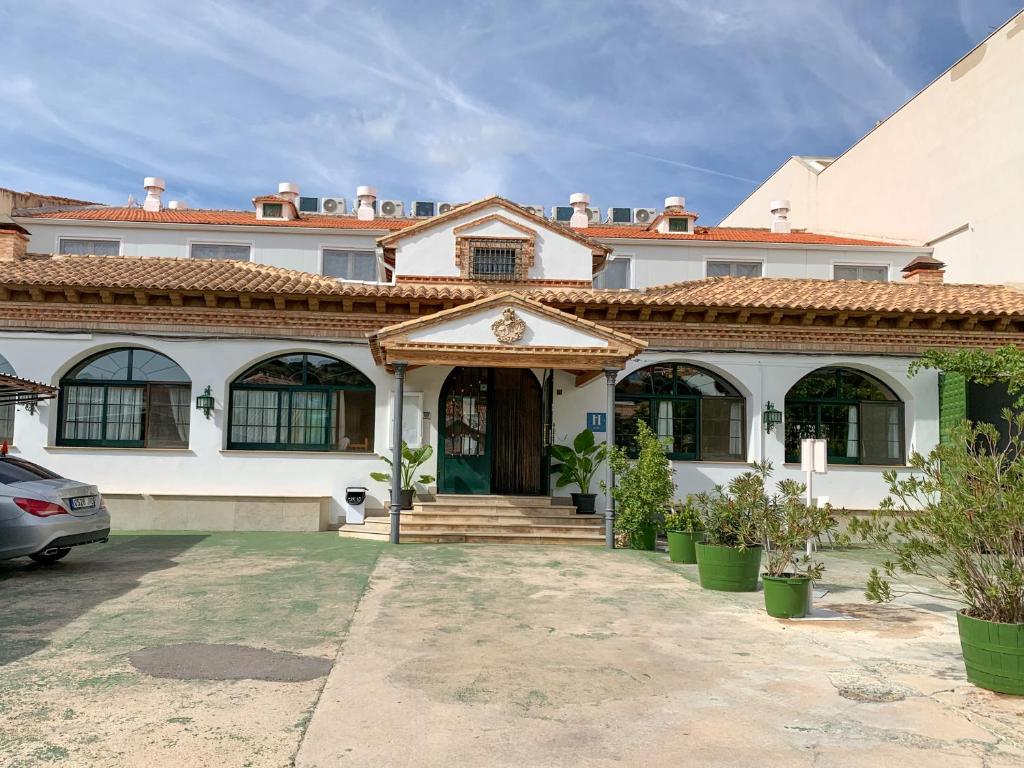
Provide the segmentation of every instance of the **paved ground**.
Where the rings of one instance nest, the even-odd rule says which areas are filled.
[[[780,623],[764,616],[761,596],[701,592],[692,566],[672,566],[663,554],[569,548],[416,545],[397,548],[317,534],[119,535],[111,545],[80,551],[50,569],[17,562],[0,563],[0,766],[288,766],[594,766],[618,765],[811,766],[1010,766],[1024,762],[1024,701],[980,691],[965,682],[952,612],[933,597],[883,609],[865,604],[859,590],[873,553],[831,554],[830,594],[819,602],[858,620]],[[211,681],[211,665],[231,679]]]

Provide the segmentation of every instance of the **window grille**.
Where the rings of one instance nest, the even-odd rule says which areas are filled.
[[[473,249],[471,277],[483,280],[510,281],[515,279],[517,270],[517,249],[506,247],[474,247]]]

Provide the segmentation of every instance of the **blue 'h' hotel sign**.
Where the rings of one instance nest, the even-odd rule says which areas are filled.
[[[587,428],[596,433],[601,432],[601,433],[606,432],[606,413],[602,412],[587,412]]]

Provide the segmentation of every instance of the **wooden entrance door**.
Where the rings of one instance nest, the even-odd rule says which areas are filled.
[[[545,488],[543,473],[543,408],[541,386],[531,371],[519,369],[494,369],[461,367],[453,370],[442,387],[440,398],[440,452],[438,490],[442,493],[483,494],[490,493],[523,495],[542,494]]]

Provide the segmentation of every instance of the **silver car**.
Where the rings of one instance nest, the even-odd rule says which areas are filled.
[[[34,463],[5,455],[0,457],[0,560],[25,556],[41,563],[52,563],[66,556],[73,547],[107,540],[110,528],[110,517],[96,486],[64,478]]]

